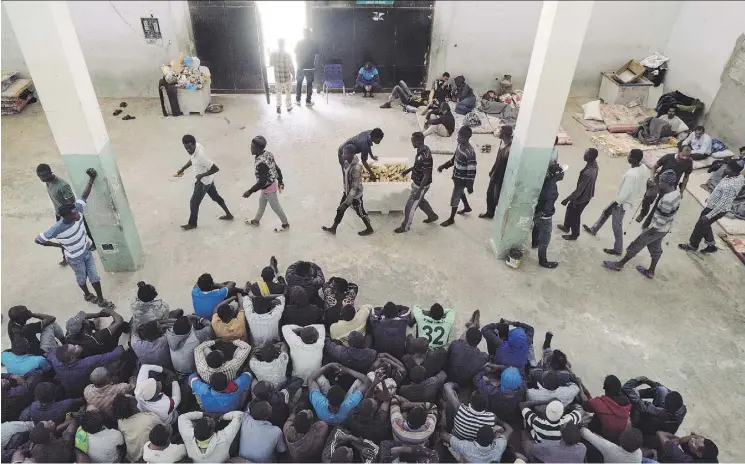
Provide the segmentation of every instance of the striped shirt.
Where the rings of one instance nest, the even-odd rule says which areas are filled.
[[[466,182],[467,187],[472,187],[475,179],[477,166],[476,154],[469,142],[464,144],[459,144],[456,149],[453,157],[454,169],[452,177],[454,179],[459,179]]]
[[[669,232],[672,226],[673,219],[679,208],[681,200],[680,190],[676,188],[672,191],[662,196],[657,204],[651,221],[649,227],[661,232]]]
[[[438,415],[436,406],[425,403],[425,408],[427,408],[427,414],[425,422],[423,426],[417,429],[410,428],[401,411],[399,401],[395,397],[391,400],[390,409],[390,417],[393,434],[395,440],[400,443],[418,445],[426,443],[427,441],[434,432],[437,422]]]
[[[75,200],[75,209],[80,215],[79,219],[73,223],[67,224],[61,219],[46,231],[37,236],[38,241],[47,242],[55,238],[62,245],[64,254],[67,259],[72,259],[79,258],[87,252],[92,243],[88,237],[84,226],[83,213],[87,203],[81,199]]]
[[[529,408],[522,409],[522,415],[524,419],[526,428],[529,428],[529,433],[534,440],[539,443],[545,440],[561,440],[561,429],[563,425],[570,423],[579,424],[582,418],[581,414],[577,409],[563,416],[556,422],[551,421],[544,417],[540,416]]]
[[[716,186],[712,192],[706,203],[706,208],[712,209],[706,216],[710,219],[718,214],[728,212],[730,209],[734,200],[742,189],[745,184],[745,178],[742,174],[732,177],[724,177]]]
[[[433,159],[430,148],[424,144],[421,148],[417,149],[417,153],[415,157],[414,165],[411,174],[411,178],[413,183],[420,187],[423,187],[431,184],[432,179]],[[427,184],[422,184],[425,176],[427,177]]]
[[[275,300],[279,300],[279,304],[275,306],[267,313],[261,314],[254,312],[253,299],[249,296],[243,297],[243,306],[245,313],[251,339],[253,346],[261,346],[268,342],[273,342],[279,340],[279,322],[285,309],[285,297],[282,295],[278,295]]]
[[[251,350],[251,346],[241,340],[235,340],[231,342],[236,346],[232,359],[225,362],[218,368],[211,368],[206,361],[207,352],[211,352],[216,340],[209,340],[197,346],[194,353],[195,363],[197,372],[202,380],[208,381],[215,373],[220,372],[224,373],[229,381],[235,379],[246,361]]]
[[[488,410],[484,411],[476,411],[469,405],[461,404],[455,416],[454,420],[453,435],[462,440],[470,441],[475,440],[479,429],[485,425],[492,427],[496,425],[496,415]]]

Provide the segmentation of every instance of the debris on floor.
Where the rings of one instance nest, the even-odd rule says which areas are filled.
[[[119,108],[125,108],[129,105],[125,102],[121,102],[119,106],[121,107]]]
[[[117,109],[113,112],[113,116],[117,116],[122,113],[122,109]]]
[[[223,111],[223,105],[221,104],[210,104],[206,109],[207,112],[214,113],[219,113]]]
[[[12,77],[12,73],[6,77],[12,82],[3,81],[2,86],[4,90],[2,92],[2,115],[18,114],[29,104],[36,102],[34,94],[33,82],[29,79],[19,79]],[[3,78],[7,76],[4,73]]]

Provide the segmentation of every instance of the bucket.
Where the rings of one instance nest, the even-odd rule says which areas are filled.
[[[514,269],[518,268],[521,262],[523,255],[523,251],[515,248],[508,251],[507,255],[506,264],[510,267]]]

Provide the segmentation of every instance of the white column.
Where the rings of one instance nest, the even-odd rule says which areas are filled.
[[[132,271],[136,269],[142,256],[141,245],[115,159],[110,147],[108,135],[68,7],[65,1],[10,1],[3,4],[14,30],[56,143],[68,170],[73,189],[80,194],[87,181],[86,168],[95,168],[99,175],[90,198],[85,216],[97,245],[104,268],[108,271]]]
[[[593,8],[594,1],[544,1],[534,44],[519,115],[515,128],[510,155],[495,218],[491,244],[498,257],[504,257],[507,251],[513,248],[521,249],[531,231],[535,206],[542,187],[553,146]]]

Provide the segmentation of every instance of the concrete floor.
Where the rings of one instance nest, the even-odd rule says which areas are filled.
[[[314,109],[297,108],[278,117],[259,95],[214,97],[226,107],[224,113],[163,119],[158,100],[128,100],[127,112],[138,118],[127,122],[110,115],[120,101],[100,101],[146,255],[139,272],[103,275],[104,290],[126,316],[140,279],[154,284],[171,307],[190,308],[190,290],[199,274],[210,271],[217,280],[255,280],[273,253],[282,267],[301,258],[319,262],[328,277],[341,275],[360,285],[359,303],[440,303],[457,309],[460,324],[478,307],[485,323],[502,317],[534,323],[540,339],[545,330],[555,331],[554,346],[567,352],[576,370],[593,394],[601,394],[603,377],[611,372],[623,380],[643,374],[681,392],[690,410],[680,432],[695,431],[711,437],[719,444],[723,460],[745,459],[745,433],[739,413],[745,406],[745,324],[742,295],[745,268],[728,250],[706,257],[681,252],[675,245],[686,238],[701,210],[697,202],[687,194],[654,281],[643,279],[633,267],[649,260],[645,251],[619,274],[604,270],[599,263],[608,256],[601,251],[613,241],[609,224],[596,238],[583,234],[577,242],[564,242],[556,231],[548,255],[562,264],[554,271],[540,269],[532,252],[517,272],[494,258],[488,243],[493,224],[475,217],[485,207],[483,197],[498,140],[490,135],[474,136],[474,144],[490,143],[496,146],[491,154],[479,154],[479,174],[471,201],[476,211],[447,229],[420,223],[425,215],[419,213],[409,234],[392,234],[403,218],[400,214],[372,215],[376,234],[365,239],[356,235],[362,224],[350,210],[336,238],[328,236],[320,227],[331,222],[341,189],[336,149],[345,138],[378,125],[386,132],[384,142],[373,150],[380,156],[414,156],[408,139],[417,126],[413,115],[378,108],[379,101],[333,95],[329,104],[319,97]],[[57,267],[58,251],[34,245],[33,237],[52,223],[53,213],[44,188],[35,175],[35,165],[46,161],[64,178],[68,178],[40,106],[36,103],[19,116],[2,118],[2,310],[21,303],[64,320],[78,310],[92,308],[82,300],[70,270]],[[171,175],[188,160],[180,140],[184,133],[194,134],[221,169],[215,183],[239,220],[232,223],[218,221],[219,207],[205,199],[197,231],[183,232],[178,227],[187,220],[192,173],[179,180]],[[248,142],[262,133],[284,172],[287,188],[280,199],[293,227],[290,233],[272,233],[279,220],[269,210],[258,230],[242,223],[256,209],[257,198],[242,199],[240,194],[255,182]],[[559,187],[563,197],[575,186],[584,149],[590,146],[589,135],[570,119],[577,106],[571,101],[562,123],[574,139],[574,146],[560,147],[560,160],[572,167]],[[593,221],[614,195],[626,161],[601,155],[597,195],[585,211],[584,222]],[[437,174],[428,198],[441,216],[446,213],[451,184],[448,174]],[[627,236],[632,240],[640,228],[634,223]],[[558,205],[556,223],[565,210]],[[448,158],[436,154],[436,164]]]

